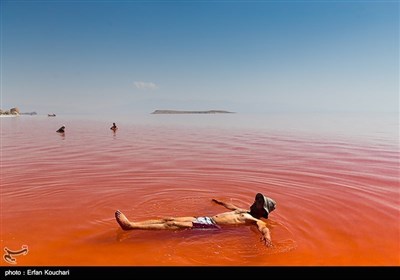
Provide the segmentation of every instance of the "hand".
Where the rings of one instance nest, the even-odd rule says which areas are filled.
[[[265,246],[271,248],[269,247],[273,247],[272,241],[270,239],[266,238],[263,236],[260,238],[262,242],[263,242]]]

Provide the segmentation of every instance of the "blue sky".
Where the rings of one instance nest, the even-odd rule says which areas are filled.
[[[399,1],[91,1],[1,1],[1,49],[2,91],[1,110],[17,106],[24,112],[71,114],[104,112],[119,113],[151,112],[156,109],[175,109],[198,110],[221,109],[239,112],[361,112],[398,112],[399,103]]]

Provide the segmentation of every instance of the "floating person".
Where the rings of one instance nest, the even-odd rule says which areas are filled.
[[[55,132],[60,133],[64,133],[65,131],[65,125],[62,126]]]
[[[118,128],[116,125],[116,123],[113,123],[112,127],[110,129],[114,131],[115,132]]]
[[[223,202],[216,199],[212,199],[213,202],[223,206],[232,211],[222,213],[209,217],[190,216],[188,217],[172,217],[153,220],[137,221],[138,222],[130,221],[119,209],[115,213],[115,219],[123,230],[167,230],[190,229],[206,228],[211,229],[219,229],[223,226],[236,225],[256,225],[261,235],[261,239],[268,248],[272,246],[270,231],[265,221],[261,220],[261,218],[268,219],[268,215],[276,208],[276,201],[257,192],[254,203],[250,206],[250,210],[240,208],[230,203]]]

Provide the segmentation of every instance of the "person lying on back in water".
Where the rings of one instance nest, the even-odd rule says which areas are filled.
[[[212,201],[223,206],[231,211],[218,214],[211,217],[175,217],[135,222],[129,221],[127,217],[118,209],[115,213],[115,219],[123,230],[133,230],[137,229],[148,230],[168,230],[204,228],[214,228],[218,229],[222,226],[229,225],[256,225],[261,235],[261,239],[268,247],[272,246],[270,231],[266,223],[261,218],[267,219],[269,214],[276,208],[276,202],[272,199],[260,193],[256,193],[254,204],[251,205],[250,210],[240,208],[232,204],[213,199]]]

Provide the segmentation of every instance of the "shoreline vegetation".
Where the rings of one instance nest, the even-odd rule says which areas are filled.
[[[201,111],[193,110],[156,110],[151,113],[152,114],[210,114],[229,113],[235,113],[233,112],[222,110],[199,110]]]

